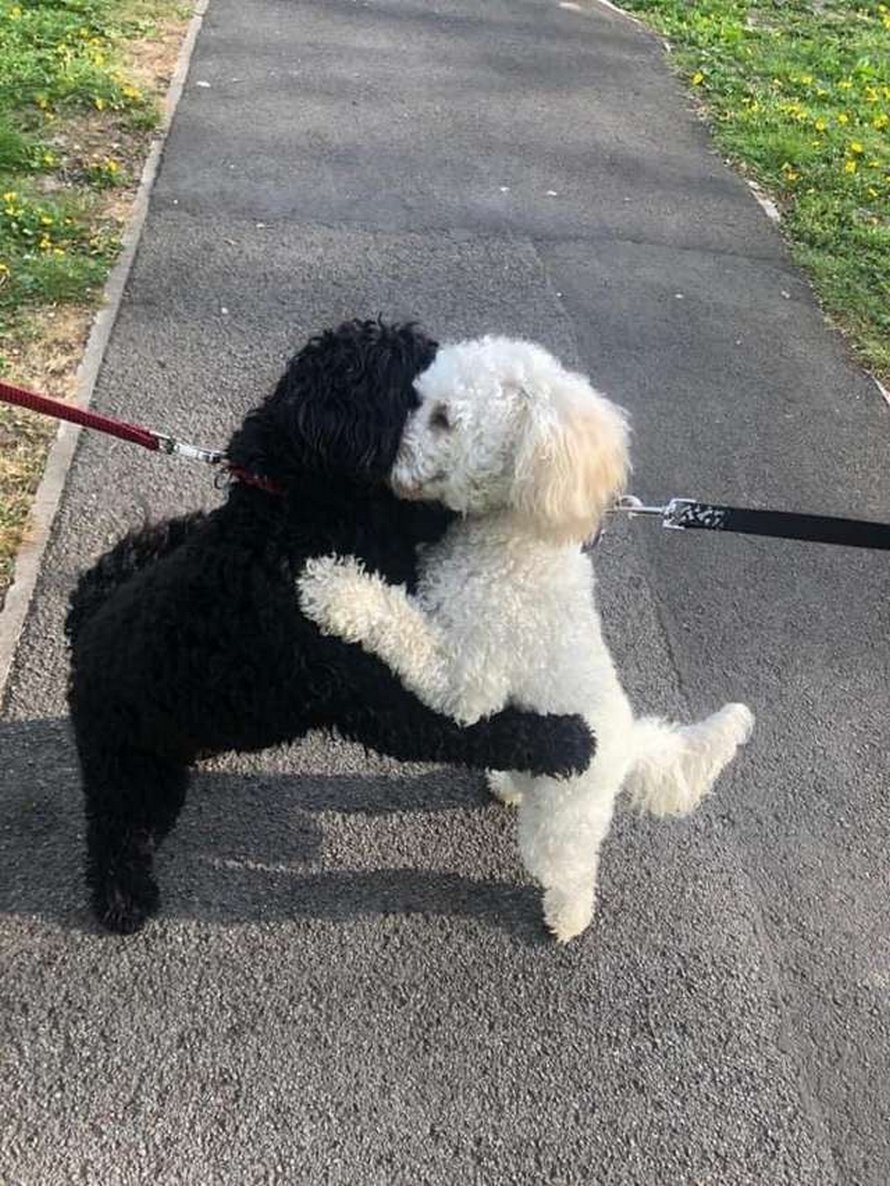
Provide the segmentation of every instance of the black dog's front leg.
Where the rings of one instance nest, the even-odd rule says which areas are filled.
[[[372,749],[404,761],[438,762],[481,769],[517,770],[535,775],[569,776],[583,772],[588,766],[596,745],[587,724],[580,716],[542,715],[511,708],[466,727],[426,707],[406,690],[383,664],[350,646],[349,688],[339,689],[336,718],[325,721],[344,735]]]

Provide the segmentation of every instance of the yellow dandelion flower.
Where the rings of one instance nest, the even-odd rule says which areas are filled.
[[[692,84],[696,86],[701,85],[704,80],[704,74],[700,71],[696,71],[692,76],[691,80]]]
[[[841,125],[845,125],[849,123],[849,116],[845,113],[840,113],[837,117],[837,122]]]
[[[878,197],[878,191],[874,187],[869,186],[866,191],[868,196],[873,199]]]
[[[38,243],[38,247],[42,250],[46,251],[52,247],[52,240],[47,236],[45,235],[41,237]]]
[[[857,170],[857,162],[849,158],[845,163],[844,168],[844,172],[847,174],[855,174]]]
[[[799,82],[804,85],[811,85],[813,81],[813,76],[808,74],[800,75]]]
[[[890,117],[885,113],[881,113],[872,120],[872,127],[877,130],[881,130],[887,126],[890,121]]]
[[[860,155],[864,152],[864,148],[861,142],[855,141],[850,143],[849,149],[852,154],[856,155]]]
[[[814,124],[816,130],[820,132],[826,131],[828,126],[826,118],[817,118]]]
[[[49,226],[53,225],[54,219],[46,214],[40,216],[40,224],[44,226]]]
[[[17,195],[16,191],[8,191],[2,195],[2,199],[4,203],[10,204],[16,201]]]
[[[842,80],[837,85],[838,90],[850,91],[853,87],[853,83],[848,80]]]
[[[120,167],[118,162],[114,158],[109,158],[106,162],[105,167],[106,171],[112,174],[117,173]]]

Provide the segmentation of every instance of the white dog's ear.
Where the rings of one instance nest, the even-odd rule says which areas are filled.
[[[517,453],[511,500],[514,509],[535,524],[543,537],[565,542],[581,542],[593,534],[603,513],[625,486],[629,472],[628,425],[624,411],[596,392],[582,376],[565,372],[543,399],[526,390],[526,425]]]

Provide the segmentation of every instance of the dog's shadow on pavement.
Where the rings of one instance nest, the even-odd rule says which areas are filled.
[[[450,771],[399,776],[355,773],[335,775],[268,772],[238,774],[197,770],[179,822],[155,859],[162,895],[161,918],[203,921],[220,925],[306,918],[345,920],[363,915],[428,914],[476,918],[532,946],[543,942],[538,892],[531,886],[412,867],[412,841],[420,830],[424,850],[441,845],[448,850],[439,863],[460,868],[461,844],[452,837],[453,820],[436,815],[472,810],[475,818],[505,818],[505,813],[490,801],[478,777]],[[0,912],[42,918],[66,929],[91,933],[98,931],[87,908],[82,870],[84,824],[77,757],[67,719],[0,723]],[[380,864],[399,867],[374,867],[375,816],[402,816],[387,832],[407,821],[410,832]]]

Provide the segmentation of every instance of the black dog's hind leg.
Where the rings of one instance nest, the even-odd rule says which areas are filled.
[[[188,768],[174,761],[131,749],[89,755],[83,763],[87,834],[86,876],[96,917],[107,929],[124,934],[136,932],[159,907],[159,891],[151,870],[154,852],[174,824],[184,802],[189,774]]]

